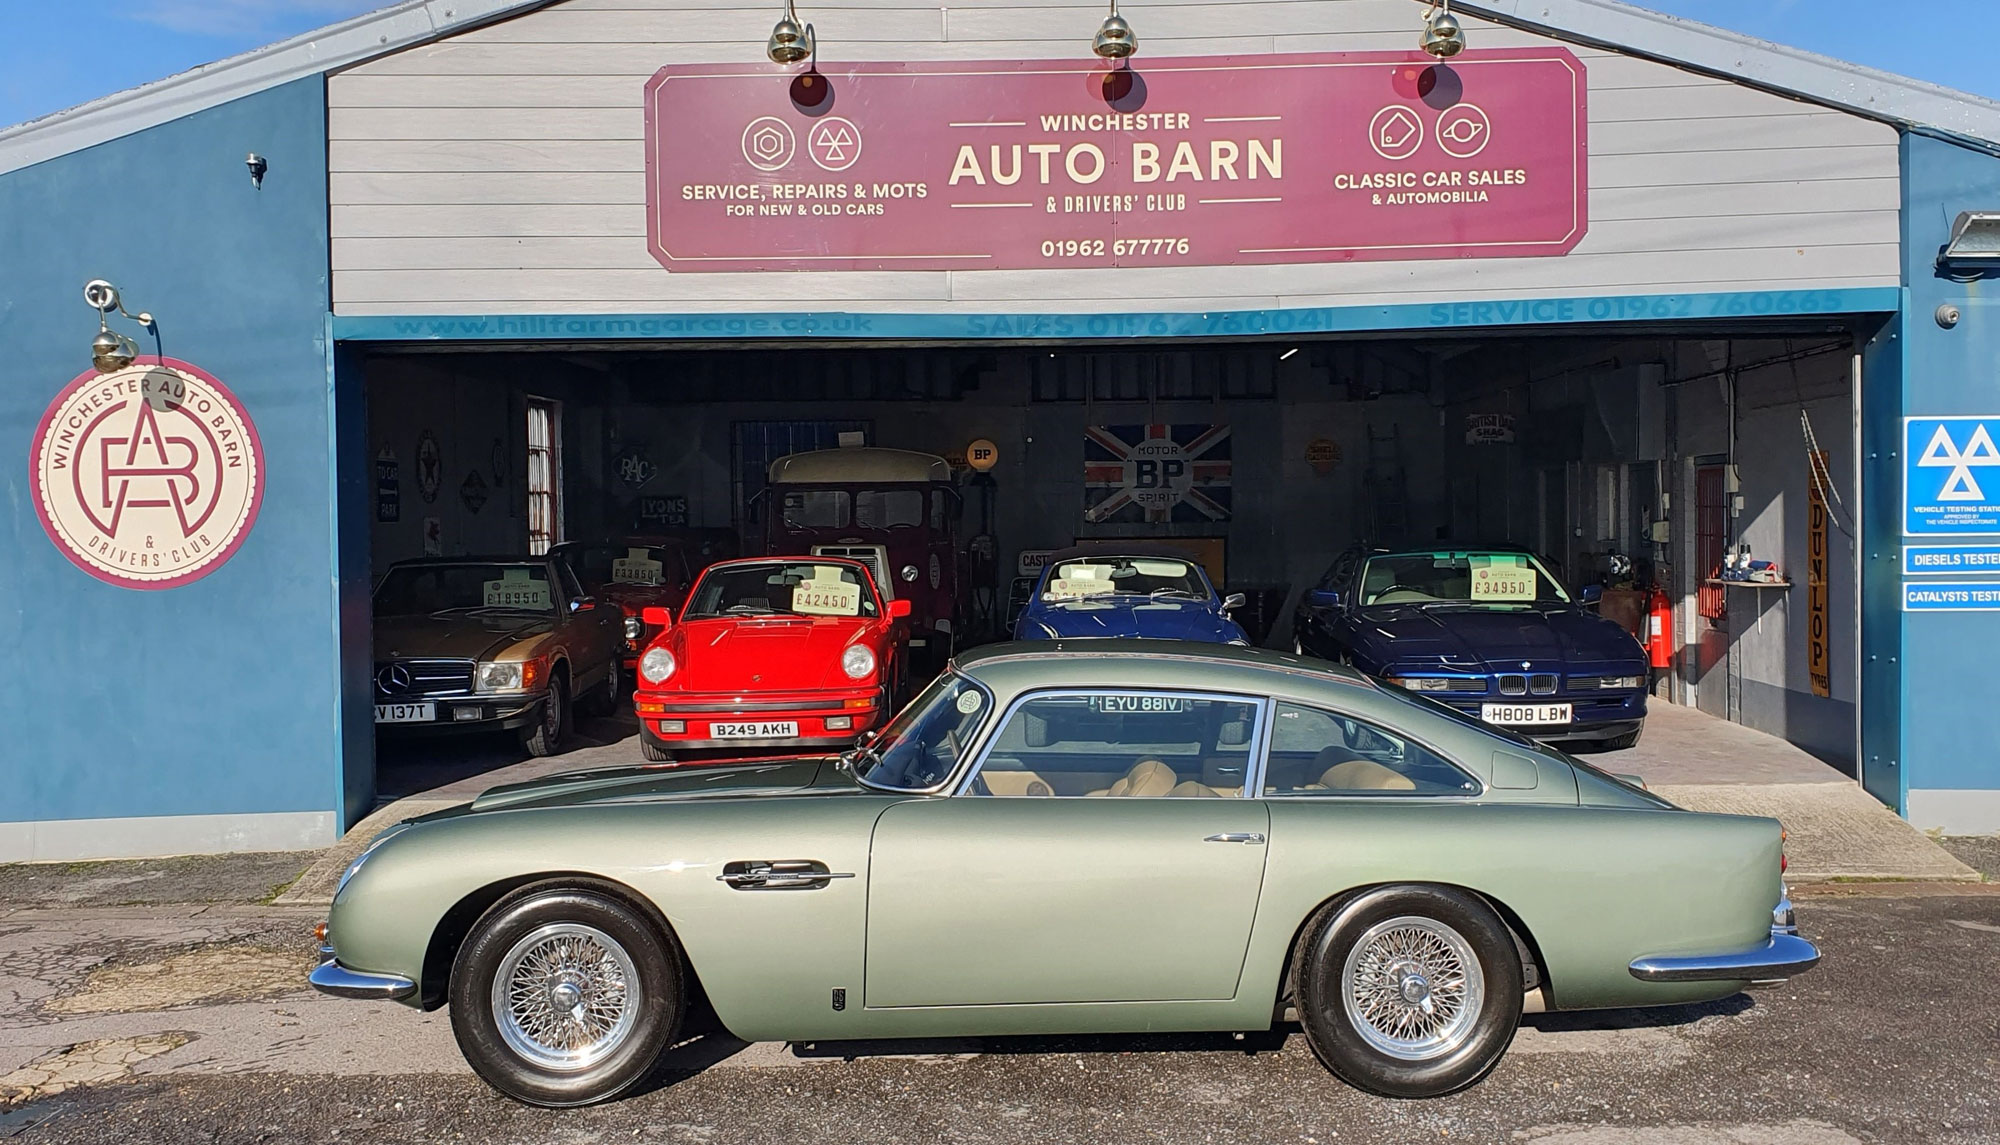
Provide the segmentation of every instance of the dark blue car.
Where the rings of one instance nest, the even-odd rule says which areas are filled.
[[[1602,592],[1595,585],[1572,593],[1532,551],[1508,546],[1440,547],[1406,551],[1356,549],[1344,554],[1302,598],[1293,616],[1294,651],[1347,664],[1483,720],[1542,740],[1596,744],[1615,750],[1637,744],[1646,712],[1648,661],[1644,650],[1624,628],[1592,611]]]
[[[1031,597],[1014,625],[1015,640],[1091,637],[1142,637],[1248,645],[1246,634],[1227,613],[1244,602],[1241,594],[1220,598],[1199,566],[1186,553],[1163,546],[1132,545],[1074,547],[1051,554]]]

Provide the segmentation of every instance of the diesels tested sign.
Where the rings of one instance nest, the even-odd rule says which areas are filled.
[[[1565,255],[1587,232],[1585,68],[1567,49],[1470,50],[1444,66],[1415,51],[1154,59],[1129,69],[1094,60],[878,62],[804,74],[763,65],[678,65],[662,68],[645,87],[649,235],[653,256],[671,271],[1104,268]]]

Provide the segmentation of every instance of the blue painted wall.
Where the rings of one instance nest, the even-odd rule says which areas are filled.
[[[1905,257],[1908,304],[1902,330],[1903,415],[2000,414],[2000,279],[1958,283],[1938,273],[1935,262],[1957,213],[1964,210],[2000,210],[2000,158],[1915,134],[1904,137]],[[2000,612],[1900,614],[1903,783],[1906,792],[1922,789],[2000,789],[2000,709],[1996,704],[1994,647],[2000,647]],[[1948,301],[1960,307],[1963,317],[1955,329],[1943,330],[1932,318],[1935,308]],[[1890,479],[1900,505],[1901,457]],[[1900,432],[1881,443],[1885,449],[1900,449]],[[1900,512],[1890,515],[1892,532],[1900,532]]]
[[[83,151],[0,176],[0,555],[0,816],[0,822],[132,816],[336,811],[341,799],[329,384],[324,78],[315,75]],[[262,437],[268,481],[260,516],[235,557],[194,584],[163,591],[137,591],[102,583],[73,566],[48,539],[37,518],[26,470],[34,427],[56,393],[87,366],[97,316],[81,299],[82,283],[98,276],[119,285],[130,309],[156,315],[165,354],[193,362],[223,380],[244,402]],[[251,150],[270,160],[262,190],[254,189],[244,163]]]

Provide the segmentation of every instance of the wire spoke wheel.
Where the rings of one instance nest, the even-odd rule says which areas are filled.
[[[598,928],[578,923],[551,923],[525,934],[503,957],[492,980],[490,1003],[494,1022],[507,1046],[524,1061],[550,1071],[569,1072],[588,1069],[615,1053],[631,1035],[643,1004],[643,987],[632,957],[620,943]]]
[[[1350,947],[1342,969],[1339,998],[1348,1020],[1367,1045],[1390,1057],[1413,1062],[1428,1061],[1454,1052],[1473,1036],[1486,1000],[1485,976],[1470,942],[1454,928],[1433,918],[1406,915],[1382,921],[1366,930]]]

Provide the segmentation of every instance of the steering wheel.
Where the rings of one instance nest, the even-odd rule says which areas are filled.
[[[1404,591],[1422,594],[1429,598],[1431,594],[1416,586],[1400,583],[1396,583],[1371,595],[1368,601],[1372,604],[1380,601],[1382,597],[1398,591]]]

